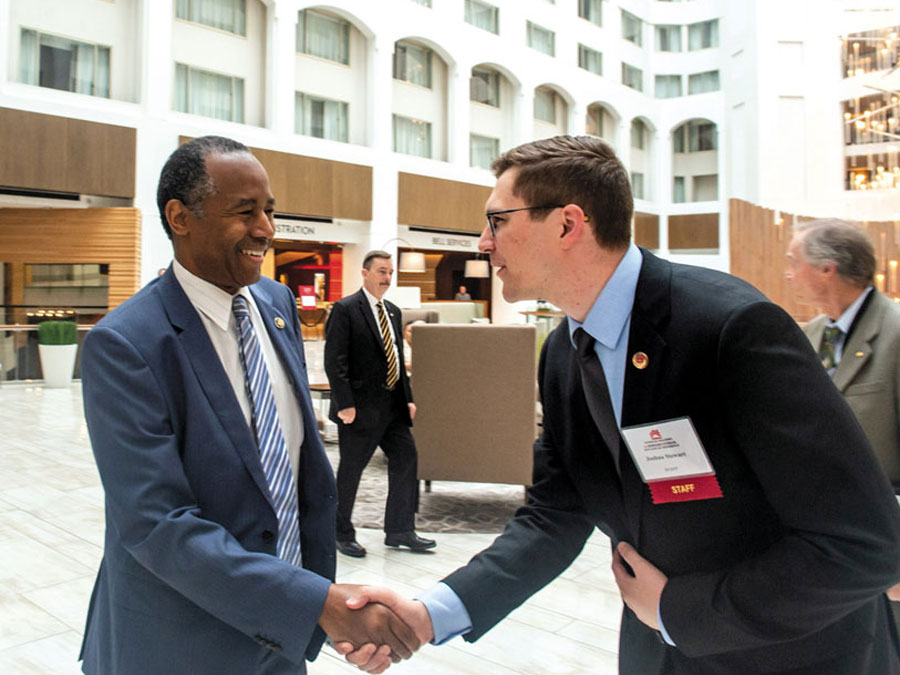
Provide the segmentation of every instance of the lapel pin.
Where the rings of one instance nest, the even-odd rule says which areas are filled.
[[[632,357],[632,363],[634,367],[640,370],[645,369],[648,365],[649,359],[646,353],[640,351],[635,353]]]
[[[285,325],[285,321],[280,317],[275,316],[274,323],[275,327],[280,330],[284,329]]]
[[[857,357],[863,357],[864,355],[865,354],[861,351],[859,351],[855,353],[856,358]]]

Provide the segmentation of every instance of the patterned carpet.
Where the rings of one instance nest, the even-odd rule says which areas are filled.
[[[430,533],[453,532],[480,533],[500,533],[517,508],[524,502],[524,487],[508,485],[460,482],[432,482],[432,492],[426,492],[422,483],[419,508],[416,520],[417,530]],[[354,526],[383,530],[383,514],[387,491],[387,459],[378,449],[362,476],[353,514]],[[338,465],[338,446],[334,443],[326,443],[325,448],[335,472]]]

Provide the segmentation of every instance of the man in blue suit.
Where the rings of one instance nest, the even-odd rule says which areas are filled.
[[[305,673],[305,659],[314,660],[326,636],[391,648],[394,658],[409,656],[418,643],[406,625],[384,606],[358,621],[344,606],[352,587],[335,584],[335,481],[318,435],[310,398],[295,301],[288,288],[260,276],[261,264],[272,239],[274,203],[266,172],[244,145],[221,137],[202,137],[179,147],[169,158],[159,179],[158,202],[163,225],[173,244],[175,261],[165,273],[97,324],[84,343],[82,366],[85,415],[105,494],[107,524],[104,553],[90,605],[81,656],[85,673],[106,675],[291,674]],[[278,437],[275,465],[262,453],[273,433]],[[261,375],[268,397],[259,395],[259,382],[245,377],[245,371]],[[245,347],[248,333],[253,341],[254,369]],[[261,411],[260,400],[274,402],[274,410]],[[282,467],[279,481],[272,478],[271,466]],[[278,542],[292,541],[290,557]],[[291,513],[293,525],[287,525],[282,513]]]

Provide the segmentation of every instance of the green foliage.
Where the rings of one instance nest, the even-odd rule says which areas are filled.
[[[38,343],[44,345],[69,345],[77,343],[77,333],[75,321],[45,321],[38,324]]]

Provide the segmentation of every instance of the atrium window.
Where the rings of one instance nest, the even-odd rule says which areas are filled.
[[[22,28],[20,47],[20,79],[23,83],[106,98],[110,98],[110,51],[109,47],[44,34]]]
[[[344,142],[348,142],[348,103],[315,96],[301,92],[296,92],[295,109],[295,131],[299,134],[329,140]]]
[[[642,45],[642,31],[643,21],[637,17],[624,10],[621,10],[622,28],[622,38],[640,46]]]
[[[579,44],[578,65],[582,68],[597,75],[602,75],[602,53],[592,49],[582,44]]]
[[[540,87],[535,90],[534,97],[534,118],[540,120],[550,123],[555,124],[556,120],[557,94],[553,90],[544,87]]]
[[[677,25],[657,25],[655,28],[656,50],[660,52],[682,52],[681,39],[681,26]]]
[[[688,29],[689,35],[689,50],[692,51],[715,47],[719,46],[718,18],[713,20],[706,21],[689,25]]]
[[[635,149],[641,150],[645,149],[647,142],[647,128],[643,121],[639,119],[634,119],[631,124],[630,133],[631,143],[631,147]]]
[[[670,98],[682,96],[682,79],[680,75],[655,75],[655,98]]]
[[[686,191],[685,176],[674,176],[673,181],[673,192],[672,201],[675,203],[684,203],[687,201],[686,196]]]
[[[432,158],[431,135],[431,123],[426,121],[401,116],[393,114],[393,151],[404,154],[427,158]]]
[[[477,168],[490,169],[491,162],[499,155],[499,139],[472,134],[470,134],[470,165]]]
[[[673,153],[698,152],[717,150],[717,136],[716,125],[710,122],[692,121],[679,126],[673,133]]]
[[[579,17],[583,18],[599,26],[602,26],[602,0],[579,0],[579,8],[578,13]]]
[[[349,32],[350,24],[345,20],[312,10],[301,10],[298,15],[298,21],[296,31],[296,48],[298,52],[340,63],[345,65],[349,64]]]
[[[393,68],[393,78],[431,89],[432,85],[432,51],[425,47],[405,41],[398,41],[395,45]]]
[[[176,0],[176,18],[201,24],[242,36],[246,36],[246,0]]]
[[[555,56],[555,33],[529,21],[527,24],[527,42],[528,46],[538,51],[551,56]]]
[[[644,174],[639,172],[631,172],[632,196],[636,199],[645,199],[644,188]]]
[[[638,91],[643,91],[643,74],[642,70],[629,64],[622,62],[622,84]]]
[[[244,119],[244,82],[242,78],[219,74],[181,64],[176,64],[175,75],[175,110],[213,118],[242,123]]]
[[[719,70],[688,75],[688,91],[689,95],[699,94],[708,92],[719,91]]]
[[[499,31],[498,14],[498,8],[494,6],[479,0],[465,0],[465,21],[472,25],[497,35]]]
[[[476,102],[488,105],[494,107],[500,107],[500,76],[498,72],[491,69],[474,67],[472,70],[470,81],[470,100]]]
[[[594,103],[589,106],[586,115],[586,134],[602,138],[613,132],[614,121],[602,105]]]
[[[900,65],[900,41],[898,37],[900,33],[900,26],[891,26],[878,29],[850,34],[842,37],[842,60],[844,71],[844,77],[850,77],[859,76],[869,72],[892,69]]]

